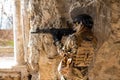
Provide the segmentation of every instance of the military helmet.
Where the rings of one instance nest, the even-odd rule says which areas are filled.
[[[78,24],[82,22],[82,24],[86,27],[90,29],[92,29],[94,22],[93,24],[93,20],[92,17],[87,14],[81,14],[73,18],[73,23],[78,23]]]

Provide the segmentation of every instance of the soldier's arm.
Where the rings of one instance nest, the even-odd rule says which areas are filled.
[[[77,49],[77,47],[76,40],[74,35],[70,35],[65,42],[64,47],[63,45],[62,50],[68,55],[70,55],[76,53]]]

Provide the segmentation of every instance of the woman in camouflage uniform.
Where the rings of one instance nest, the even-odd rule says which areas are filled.
[[[69,36],[65,42],[63,46],[59,46],[61,45],[57,43],[58,47],[59,45],[58,50],[59,53],[62,57],[62,59],[58,67],[58,70],[60,74],[61,80],[88,80],[88,67],[89,67],[92,60],[93,60],[94,50],[95,50],[97,41],[91,30],[93,26],[93,21],[91,17],[92,16],[90,16],[86,14],[82,14],[77,16],[73,19],[74,27],[74,29],[76,32]]]

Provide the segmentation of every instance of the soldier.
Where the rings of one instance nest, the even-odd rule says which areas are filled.
[[[74,26],[75,27],[73,27],[76,32],[69,36],[65,42],[64,45],[62,44],[58,41],[57,43],[56,41],[56,44],[58,48],[58,52],[62,57],[62,59],[58,67],[58,70],[60,74],[61,80],[88,80],[88,67],[89,67],[91,62],[93,59],[94,53],[94,49],[95,51],[97,41],[94,35],[93,34],[92,30],[91,30],[93,26],[93,22],[92,17],[86,14],[82,14],[77,16],[73,19]]]

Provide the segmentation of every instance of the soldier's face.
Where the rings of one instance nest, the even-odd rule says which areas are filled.
[[[81,30],[82,30],[83,26],[82,23],[77,24],[79,23],[75,23],[74,26],[73,26],[75,31],[78,32]]]

